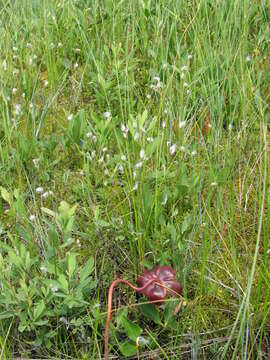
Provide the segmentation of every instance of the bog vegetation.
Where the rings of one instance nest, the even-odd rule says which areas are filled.
[[[268,0],[211,1],[207,0],[34,0],[0,0],[0,246],[0,358],[59,358],[98,359],[103,357],[108,288],[113,280],[120,277],[134,282],[141,272],[156,265],[173,266],[183,287],[182,297],[168,299],[159,307],[149,304],[146,298],[121,287],[114,292],[113,315],[110,330],[110,353],[114,358],[163,359],[269,359],[270,223],[269,161],[270,7]]]

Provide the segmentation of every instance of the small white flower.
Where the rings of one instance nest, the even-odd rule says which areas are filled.
[[[160,82],[160,77],[156,76],[152,79],[155,80],[158,82]]]
[[[267,254],[270,254],[270,249],[268,249],[267,252]]]
[[[170,146],[170,154],[173,155],[177,150],[177,146],[178,145],[174,144]]]
[[[133,188],[133,191],[136,191],[138,188],[138,182],[136,182]]]
[[[77,62],[73,65],[74,69],[76,69],[80,66],[79,65]]]
[[[29,62],[29,65],[32,65],[33,63],[33,59],[31,57],[28,62]]]
[[[14,46],[13,47],[13,51],[16,52],[18,51],[18,48]]]
[[[180,121],[179,124],[179,128],[181,128],[185,126],[186,125],[186,121]]]
[[[52,286],[51,289],[53,293],[56,293],[58,290],[59,289],[55,286]]]
[[[21,105],[19,104],[15,104],[15,110],[14,108],[15,115],[19,115],[21,112]]]
[[[138,169],[142,168],[143,164],[143,162],[141,161],[139,162],[135,165],[136,170],[137,169]]]
[[[140,157],[143,161],[145,158],[145,153],[144,149],[141,149],[140,152]]]
[[[139,134],[137,131],[134,135],[134,139],[136,142],[139,138]]]
[[[133,171],[133,179],[135,180],[137,176],[137,175],[136,171]]]
[[[3,66],[4,71],[8,70],[7,69],[7,63],[5,59],[2,64]]]
[[[109,170],[107,168],[104,170],[104,174],[107,176],[109,176]]]
[[[58,48],[61,48],[62,47],[62,43],[60,42],[58,42]]]
[[[164,70],[167,69],[168,65],[167,63],[164,63],[162,67],[163,67]]]
[[[250,54],[248,54],[246,58],[246,62],[250,62],[251,60],[252,59]]]
[[[164,111],[165,116],[168,112],[168,110],[166,108]]]
[[[124,173],[124,169],[122,164],[121,163],[118,167],[119,171],[121,174]]]
[[[121,158],[122,161],[126,161],[126,156],[124,155],[122,155]]]
[[[85,174],[83,170],[80,170],[80,175],[82,176],[86,175]]]
[[[149,340],[141,336],[138,336],[136,339],[136,346],[140,347],[139,346],[141,345],[144,346],[148,344],[149,344]]]
[[[123,133],[124,138],[127,138],[128,130],[129,132],[128,126],[122,123],[121,125],[121,129]]]
[[[29,218],[29,219],[32,223],[36,218],[37,217],[33,214],[31,214]]]
[[[186,87],[188,87],[188,83],[186,82],[184,82],[183,86]]]
[[[168,200],[168,196],[166,193],[164,199],[161,204],[163,205],[167,205],[166,204]]]
[[[107,119],[111,117],[111,113],[109,111],[105,111],[107,112],[104,112],[104,117],[107,118]]]
[[[147,142],[153,142],[154,141],[153,137],[148,137],[146,138]]]
[[[41,266],[40,269],[42,273],[46,273],[47,271],[47,267],[45,266]]]
[[[211,185],[213,187],[217,186],[217,182],[212,182]]]
[[[180,148],[180,149],[183,153],[185,150],[185,146],[182,145]]]
[[[91,138],[93,134],[91,133],[93,132],[87,132],[86,135],[87,138]]]
[[[32,48],[32,44],[28,42],[26,45],[27,48]]]
[[[171,145],[171,141],[168,140],[166,143],[167,147]]]
[[[187,67],[189,66],[185,65],[181,67],[181,72],[183,72],[187,70],[189,68]]]
[[[40,196],[45,199],[49,197],[50,193],[51,192],[47,191],[45,192]]]
[[[73,50],[77,53],[80,53],[81,49],[80,48],[76,48]]]
[[[35,53],[33,56],[34,61],[35,60],[37,59],[37,55]]]
[[[146,98],[149,99],[151,98],[151,96],[148,92],[148,94],[146,94]]]
[[[67,118],[69,122],[70,121],[73,119],[73,114],[69,114]]]
[[[106,148],[108,147],[105,147],[101,150],[105,153],[106,153],[108,149]]]
[[[144,127],[142,125],[140,128],[143,133],[146,133],[146,131]]]
[[[231,125],[230,123],[228,127],[229,131],[232,131],[233,127],[232,123]]]
[[[68,323],[69,325],[67,318],[66,318],[62,316],[62,317],[59,318],[59,321],[62,322],[67,325]]]
[[[94,135],[92,136],[92,140],[95,144],[97,140],[97,137]]]
[[[55,46],[56,45],[52,42],[50,45],[50,46],[52,50]]]
[[[185,74],[182,72],[180,76],[182,80],[185,78]]]
[[[94,158],[95,158],[96,154],[96,151],[94,149],[91,153],[91,157]]]
[[[191,152],[191,155],[194,156],[196,155],[196,151],[195,150]]]
[[[34,106],[32,102],[31,101],[29,105],[29,106],[31,110]]]
[[[186,91],[188,96],[189,95],[191,94],[191,90],[189,89]]]
[[[49,82],[47,81],[49,80],[45,80],[44,82],[44,86],[47,87],[48,87]]]
[[[188,56],[189,61],[190,60],[194,57],[190,54]]]
[[[12,94],[16,94],[18,90],[16,89],[18,88],[13,88],[12,90]]]
[[[162,123],[162,127],[164,130],[166,126],[166,122],[164,120]]]
[[[22,93],[22,98],[25,98],[25,93]]]
[[[45,191],[44,190],[43,187],[37,187],[36,189],[36,193],[41,194]]]
[[[34,159],[33,160],[34,166],[37,168],[39,168],[39,164],[40,158],[36,158]]]

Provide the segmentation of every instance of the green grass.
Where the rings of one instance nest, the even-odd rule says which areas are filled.
[[[270,8],[268,1],[146,0],[65,0],[0,0],[0,76],[1,86],[0,109],[0,358],[6,359],[20,357],[97,359],[103,357],[104,333],[108,287],[118,275],[133,281],[143,269],[166,264],[174,267],[183,286],[183,305],[176,316],[171,315],[179,300],[171,299],[159,308],[145,306],[133,293],[121,287],[115,293],[113,321],[110,333],[110,354],[118,358],[129,352],[134,358],[195,359],[260,359],[269,356],[270,231],[269,160],[269,76]],[[131,340],[129,350],[126,345],[130,334],[124,324],[128,318],[134,331],[139,331],[147,343],[136,348]]]

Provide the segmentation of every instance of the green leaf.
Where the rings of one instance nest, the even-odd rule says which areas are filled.
[[[5,312],[0,313],[0,320],[9,318],[14,316],[15,314],[12,313],[8,311],[3,311]]]
[[[140,335],[142,331],[142,329],[136,324],[135,324],[129,320],[124,316],[121,319],[121,323],[124,328],[127,335],[130,339],[136,342],[137,339]]]
[[[141,305],[140,306],[141,312],[142,312],[144,316],[145,316],[157,324],[162,325],[161,318],[160,320],[160,316],[155,306],[151,304],[143,304]]]
[[[9,250],[8,254],[9,260],[10,263],[18,267],[21,267],[22,265],[22,261],[20,257],[16,254],[15,253],[13,250]]]
[[[68,267],[68,273],[69,279],[71,279],[75,271],[77,263],[76,260],[76,254],[74,253],[72,253],[68,255],[68,261],[67,259]]]
[[[92,257],[90,257],[87,262],[83,268],[80,273],[80,279],[82,282],[92,273],[94,266],[94,258]]]
[[[61,249],[65,248],[69,246],[73,243],[74,243],[74,238],[70,238],[70,236],[66,241],[65,239],[64,245],[63,243],[60,247]]]
[[[1,187],[0,186],[1,196],[11,207],[12,201],[12,196],[5,188]]]
[[[65,276],[63,275],[65,274],[61,274],[58,279],[59,283],[60,284],[62,289],[67,293],[68,293],[68,291],[69,287],[68,282]]]
[[[34,309],[34,320],[38,320],[38,319],[41,315],[42,314],[46,307],[44,301],[41,301]]]
[[[137,352],[137,348],[135,343],[130,341],[126,341],[120,345],[120,349],[121,353],[125,356],[132,356],[136,354]]]
[[[81,110],[75,117],[73,122],[72,131],[72,140],[76,143],[78,144],[80,139],[81,135],[84,125],[85,120],[84,119],[84,110]]]
[[[153,142],[147,145],[146,149],[146,153],[147,157],[151,157],[151,156],[157,148],[160,143],[160,138],[156,138]],[[164,177],[164,172],[162,172],[163,174]]]
[[[117,323],[117,328],[119,328],[121,326],[122,322],[122,318],[127,316],[128,313],[127,308],[120,308],[117,313],[116,319]]]
[[[97,223],[100,227],[110,227],[110,223],[107,222],[101,219],[99,219],[98,218]]]
[[[49,320],[47,319],[43,320],[39,320],[34,322],[35,325],[39,326],[43,326],[48,324],[49,322]]]
[[[192,214],[187,214],[185,217],[181,227],[181,232],[182,234],[187,231],[192,223],[192,218],[193,220]]]
[[[138,122],[140,127],[143,126],[147,118],[147,115],[148,113],[146,109],[141,116],[140,114],[138,117]]]
[[[49,231],[49,235],[50,243],[51,243],[53,247],[57,248],[59,239],[58,236],[58,234],[56,230],[52,227],[51,227]]]
[[[41,209],[44,213],[53,217],[57,216],[55,215],[57,214],[53,211],[47,208],[43,207],[41,207]]]

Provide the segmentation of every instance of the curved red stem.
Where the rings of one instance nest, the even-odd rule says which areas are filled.
[[[128,285],[130,287],[137,292],[142,291],[147,287],[153,282],[157,280],[153,279],[151,279],[142,287],[137,287],[132,284],[128,281],[123,279],[115,279],[110,286],[108,296],[108,300],[107,317],[105,331],[105,360],[109,360],[109,327],[111,315],[112,301],[112,296],[115,285],[116,286],[121,283]]]

